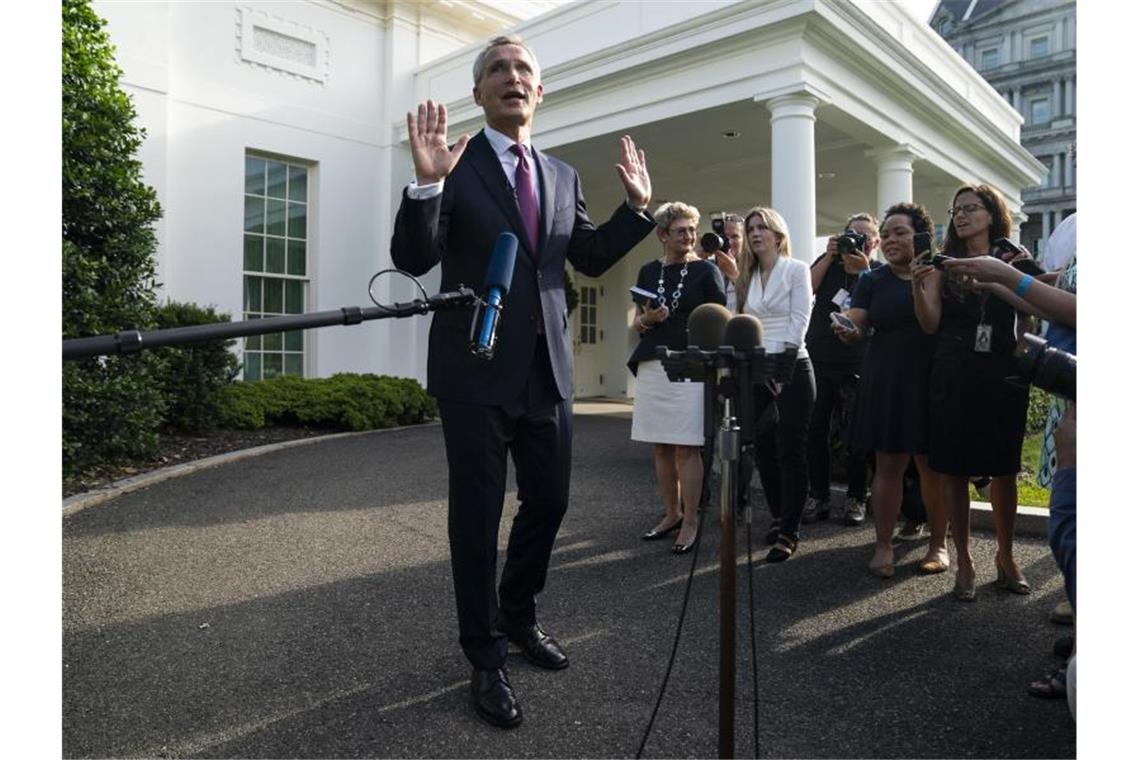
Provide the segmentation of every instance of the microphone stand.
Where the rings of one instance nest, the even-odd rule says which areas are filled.
[[[474,291],[461,285],[458,290],[441,293],[422,299],[387,306],[361,307],[348,307],[320,312],[242,321],[172,328],[147,332],[128,330],[111,335],[67,339],[63,341],[63,360],[77,360],[102,355],[129,354],[136,353],[144,349],[305,329],[336,325],[354,325],[369,320],[407,317],[445,309],[467,307],[477,300]]]

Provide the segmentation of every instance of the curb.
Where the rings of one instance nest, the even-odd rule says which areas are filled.
[[[160,469],[118,481],[90,491],[74,495],[62,501],[62,515],[66,517],[118,497],[164,481],[207,469],[284,449],[342,438],[398,431],[441,424],[437,421],[416,425],[332,434],[292,440],[234,451]]]

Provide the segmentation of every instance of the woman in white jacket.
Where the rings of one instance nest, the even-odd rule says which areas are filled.
[[[804,344],[812,303],[810,272],[807,263],[792,258],[787,224],[779,213],[770,208],[756,207],[745,216],[745,248],[742,252],[737,283],[737,310],[758,317],[764,326],[762,344],[767,353],[781,353],[790,348],[798,349],[792,382],[775,389],[760,384],[756,390],[756,410],[759,415],[773,402],[778,410],[778,422],[757,428],[756,461],[764,494],[774,521],[766,538],[773,545],[767,557],[768,562],[780,562],[790,557],[798,546],[800,523],[808,488],[807,435],[815,394],[813,370]]]

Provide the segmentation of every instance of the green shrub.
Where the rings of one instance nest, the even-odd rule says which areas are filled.
[[[182,432],[198,433],[216,427],[221,411],[223,392],[235,379],[240,368],[240,361],[228,348],[235,342],[231,339],[210,341],[154,350],[161,360],[161,367],[158,383],[166,402],[167,409],[164,420],[167,427]],[[229,316],[217,313],[213,307],[203,307],[190,303],[167,302],[156,312],[156,328],[164,329],[230,322]]]
[[[126,329],[148,329],[153,325],[155,222],[162,215],[153,190],[142,182],[141,164],[135,157],[145,133],[133,124],[136,113],[129,97],[119,86],[120,71],[102,21],[84,0],[64,0],[62,7],[62,330],[64,338],[114,333]],[[154,452],[164,407],[162,395],[154,385],[161,359],[146,352],[137,356],[68,362],[63,369],[62,417],[63,465],[65,474],[73,474],[114,459],[147,456]]]
[[[438,415],[438,405],[415,380],[370,374],[340,373],[329,378],[311,379],[283,376],[257,382],[236,383],[226,389],[219,422],[226,427],[252,429],[273,425],[298,425],[335,430],[365,430],[421,423]]]
[[[1030,435],[1044,431],[1051,396],[1036,386],[1031,386],[1029,394],[1029,403],[1026,426],[1026,434]]]

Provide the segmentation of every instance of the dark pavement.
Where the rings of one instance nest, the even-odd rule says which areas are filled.
[[[265,454],[159,483],[63,518],[63,754],[71,757],[632,757],[637,752],[665,672],[691,559],[669,554],[669,543],[637,541],[659,513],[650,447],[628,441],[629,416],[581,415],[577,417],[571,506],[556,546],[547,590],[539,599],[540,620],[567,648],[572,667],[562,672],[540,671],[512,652],[508,666],[526,717],[520,729],[502,732],[475,718],[467,702],[468,666],[459,649],[447,549],[445,460],[439,426],[343,437]],[[1054,639],[1073,630],[1050,625],[1047,615],[1063,594],[1060,577],[1042,539],[1020,537],[1015,552],[1035,591],[1022,598],[995,589],[992,534],[975,533],[980,595],[972,606],[950,598],[953,574],[922,578],[914,571],[925,545],[901,545],[897,577],[883,582],[866,572],[874,530],[826,523],[807,527],[799,551],[789,562],[765,567],[759,542],[753,549],[760,757],[1075,757],[1076,730],[1063,700],[1043,701],[1026,695],[1026,684],[1060,664],[1050,653]],[[709,510],[676,666],[645,752],[648,757],[714,757],[717,753],[717,513]],[[753,697],[744,532],[740,526],[736,755],[753,756]],[[515,499],[511,492],[500,535],[504,546]]]

